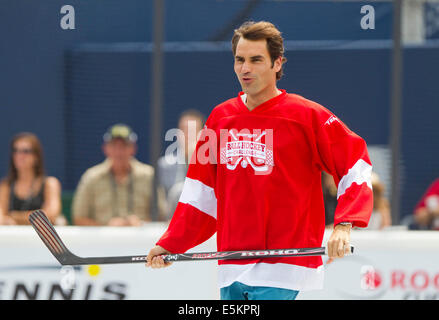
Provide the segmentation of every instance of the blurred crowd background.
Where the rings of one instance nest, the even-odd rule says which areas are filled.
[[[146,1],[142,0],[70,1],[45,1],[3,0],[0,12],[0,85],[0,174],[4,179],[0,187],[0,224],[26,224],[25,213],[37,206],[44,208],[56,224],[105,225],[141,225],[150,221],[167,221],[171,216],[187,166],[164,162],[165,150],[173,141],[166,141],[165,136],[168,129],[179,128],[184,132],[192,120],[198,131],[215,105],[238,94],[240,87],[234,75],[230,42],[234,29],[247,20],[267,20],[275,24],[284,34],[287,62],[284,67],[285,74],[277,86],[320,103],[332,111],[354,131],[366,140],[373,165],[374,213],[369,228],[382,229],[392,225],[403,225],[410,229],[439,229],[438,148],[439,89],[439,1],[402,0],[401,130],[398,174],[399,212],[391,214],[392,144],[392,77],[394,4],[389,1],[360,2],[356,1],[192,0]],[[331,177],[324,174],[322,178],[328,228],[336,202],[336,189]],[[364,28],[365,4],[373,8],[373,25],[368,21],[369,28]],[[191,141],[187,141],[184,155],[189,157]],[[108,159],[120,164],[116,170],[109,165]],[[121,173],[111,178],[110,169]],[[60,22],[69,14],[69,21]],[[157,60],[158,47],[161,59]]]

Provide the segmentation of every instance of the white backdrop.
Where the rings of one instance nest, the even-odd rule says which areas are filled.
[[[217,285],[217,261],[178,262],[165,269],[154,270],[145,268],[143,263],[115,265],[83,266],[74,269],[61,267],[30,226],[0,227],[0,300],[19,299],[181,299],[189,300],[198,299],[219,299],[219,292]],[[430,231],[365,231],[353,230],[351,234],[352,243],[356,249],[355,254],[325,266],[325,289],[319,291],[301,292],[297,299],[439,299],[439,232]],[[60,227],[56,228],[67,247],[74,253],[82,257],[91,256],[137,255],[146,254],[167,227],[159,223],[152,223],[144,227],[113,228],[81,227]],[[191,251],[216,251],[215,236]],[[326,232],[324,244],[331,233]]]

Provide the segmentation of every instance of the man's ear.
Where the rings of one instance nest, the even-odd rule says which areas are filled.
[[[283,60],[282,56],[280,57],[278,57],[273,63],[273,68],[276,73],[280,71],[282,67],[282,60]]]

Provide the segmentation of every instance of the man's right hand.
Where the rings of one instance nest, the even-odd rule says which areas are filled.
[[[147,256],[146,261],[146,267],[159,268],[167,267],[171,265],[173,263],[166,261],[165,262],[161,256],[161,255],[170,254],[172,253],[168,251],[162,247],[157,245],[153,248],[150,251]]]

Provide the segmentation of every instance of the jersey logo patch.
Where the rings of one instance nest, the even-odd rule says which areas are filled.
[[[228,130],[227,135],[223,136],[226,140],[221,149],[221,163],[226,165],[227,169],[234,170],[240,165],[243,169],[252,168],[256,174],[269,174],[274,166],[273,147],[273,129],[259,130],[254,130],[252,134],[247,130],[241,130],[239,133],[236,129]]]

